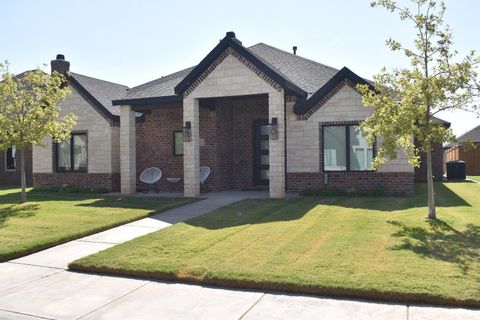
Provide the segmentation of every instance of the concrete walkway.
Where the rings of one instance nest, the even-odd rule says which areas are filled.
[[[143,219],[21,258],[0,264],[0,319],[294,319],[460,319],[464,320],[480,319],[480,311],[462,309],[430,307],[331,299],[297,295],[286,295],[261,292],[224,289],[182,284],[78,273],[65,270],[69,262],[148,233],[159,230],[177,222],[196,217],[245,198],[264,198],[267,194],[260,192],[223,192],[207,194],[204,200]]]

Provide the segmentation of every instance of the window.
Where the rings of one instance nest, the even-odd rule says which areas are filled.
[[[6,164],[6,170],[16,170],[16,150],[15,146],[11,146],[13,147],[9,147],[6,151],[6,161],[5,166]]]
[[[363,171],[372,170],[372,163],[374,155],[374,151],[373,146],[369,145],[366,138],[358,125],[340,125],[338,126],[323,126],[323,157],[324,171]]]
[[[83,133],[72,133],[70,139],[61,142],[57,144],[57,171],[66,172],[83,172],[87,171],[87,134]]]
[[[181,131],[175,131],[174,134],[174,155],[178,156],[184,154],[183,147],[183,132]]]

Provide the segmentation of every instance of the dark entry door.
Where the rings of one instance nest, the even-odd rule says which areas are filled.
[[[254,180],[256,186],[269,186],[269,131],[268,120],[258,120],[254,122]]]

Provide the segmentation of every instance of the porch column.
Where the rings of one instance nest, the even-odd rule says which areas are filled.
[[[135,113],[129,105],[123,105],[119,108],[121,109],[120,120],[120,164],[121,186],[121,194],[131,194],[136,192],[136,153],[135,130]]]
[[[187,197],[194,197],[200,195],[200,176],[199,172],[200,166],[199,132],[199,100],[197,99],[187,97],[183,101],[183,126],[187,122],[191,122],[191,141],[187,142],[184,142],[184,153],[183,157],[184,163],[184,195]]]
[[[269,140],[269,194],[270,198],[284,198],[285,196],[285,149],[285,117],[284,94],[283,90],[269,93],[268,97],[269,103],[269,121],[271,124],[272,118],[277,118],[278,128],[278,140]]]

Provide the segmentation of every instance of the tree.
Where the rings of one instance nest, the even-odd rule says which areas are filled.
[[[50,135],[55,141],[59,142],[68,138],[76,120],[75,115],[71,114],[62,117],[57,104],[68,94],[69,90],[64,84],[66,79],[56,72],[51,75],[45,73],[39,69],[26,72],[16,76],[8,72],[8,63],[0,64],[0,71],[2,78],[0,85],[0,151],[15,145],[16,152],[20,152],[21,186],[21,203],[26,202],[25,157],[25,150],[37,146],[44,146],[44,139]]]
[[[364,105],[373,109],[372,115],[361,125],[370,142],[375,142],[375,137],[380,136],[384,139],[373,162],[373,167],[377,168],[389,158],[396,158],[398,148],[403,148],[408,156],[410,165],[419,167],[419,154],[425,152],[427,161],[428,219],[436,219],[436,214],[432,167],[432,145],[455,140],[451,130],[435,120],[435,115],[443,111],[467,110],[478,114],[479,108],[477,104],[480,88],[478,77],[478,66],[480,61],[473,50],[462,59],[457,59],[458,52],[452,49],[452,33],[448,26],[444,24],[444,16],[446,9],[444,2],[437,3],[431,0],[410,0],[410,6],[400,7],[393,0],[379,0],[371,3],[372,8],[379,6],[399,15],[400,19],[413,25],[416,34],[412,48],[404,47],[400,42],[390,39],[386,43],[391,50],[403,53],[409,60],[409,68],[398,68],[388,71],[384,68],[374,78],[375,88],[371,89],[366,85],[360,85],[356,88],[361,94]],[[420,143],[415,145],[414,138]]]

